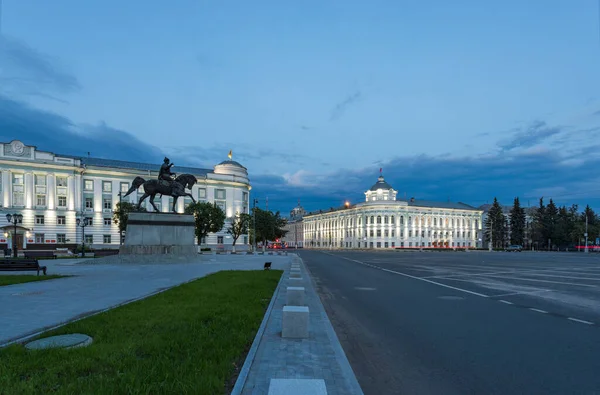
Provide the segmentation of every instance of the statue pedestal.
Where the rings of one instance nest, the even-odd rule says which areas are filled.
[[[120,255],[156,255],[197,256],[197,248],[194,243],[195,237],[195,224],[193,215],[188,215],[167,213],[136,212],[129,213],[124,244],[120,249]]]

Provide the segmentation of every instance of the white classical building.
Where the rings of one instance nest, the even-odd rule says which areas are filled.
[[[298,206],[291,210],[289,218],[286,224],[283,228],[286,232],[285,236],[280,240],[285,244],[287,248],[303,248],[304,244],[303,219],[304,214],[305,216],[305,211],[302,206],[298,202]]]
[[[463,203],[439,202],[412,199],[404,200],[397,199],[397,191],[380,176],[377,181],[365,194],[365,202],[354,205],[347,205],[342,208],[310,213],[303,216],[304,248],[460,248],[481,248],[480,237],[483,211]]]
[[[0,226],[2,230],[0,237],[0,248],[12,248],[14,228],[6,219],[6,214],[23,214],[22,223],[18,224],[16,237],[18,249],[53,249],[59,247],[71,247],[78,244],[85,238],[85,244],[98,248],[118,248],[120,243],[118,227],[113,221],[113,214],[121,194],[125,195],[136,175],[146,179],[157,178],[160,165],[56,154],[39,150],[34,146],[28,146],[17,140],[7,143],[0,143]],[[226,160],[210,169],[206,169],[175,166],[172,170],[178,174],[188,173],[195,175],[198,181],[191,191],[196,200],[216,203],[226,213],[227,221],[222,231],[208,236],[206,242],[209,246],[226,248],[233,243],[226,231],[229,220],[238,213],[249,213],[248,201],[251,188],[246,167],[232,160]],[[172,204],[172,197],[156,197],[155,202],[161,211],[168,212]],[[142,188],[123,199],[132,203],[137,203]],[[181,213],[191,198],[179,198],[176,210]],[[82,229],[76,225],[77,218],[88,218],[92,224]],[[237,246],[248,245],[248,237],[244,235],[238,239]],[[144,203],[148,210],[152,210],[148,198]]]

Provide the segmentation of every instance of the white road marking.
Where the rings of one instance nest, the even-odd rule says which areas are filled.
[[[463,289],[440,283],[423,278],[418,277],[414,276],[404,273],[392,270],[387,269],[377,266],[364,263],[360,261],[344,257],[340,255],[329,254],[324,252],[326,254],[338,257],[347,260],[358,263],[362,265],[368,266],[387,272],[392,273],[410,278],[417,280],[426,282],[443,287],[466,293],[474,295],[485,298],[487,298],[490,296],[476,292]]]
[[[449,279],[453,277],[457,277],[478,276],[485,276],[489,275],[506,274],[514,274],[517,272],[513,271],[504,271],[500,272],[496,272],[478,273],[456,274],[443,275],[429,276],[423,278],[434,278],[445,279]]]
[[[590,325],[593,325],[594,323],[589,321],[581,320],[576,318],[568,317],[568,321],[569,320],[573,321]]]
[[[494,297],[503,297],[508,296],[523,295],[534,294],[536,293],[549,292],[553,290],[544,289],[540,289],[542,290],[528,291],[517,292],[502,294],[498,295],[494,295]]]
[[[364,291],[375,291],[376,289],[377,288],[367,287],[354,287],[355,290]]]
[[[510,305],[513,305],[513,303],[505,300],[499,300],[499,302]]]
[[[529,310],[545,314],[549,313],[548,312],[544,310],[533,308],[529,308]]]
[[[550,283],[568,285],[572,285],[576,286],[585,287],[598,288],[598,286],[594,285],[582,284],[578,283],[562,282],[546,280],[533,279],[523,278],[513,277],[509,277],[497,275],[491,275],[488,277],[496,278],[500,278],[512,280],[519,280],[526,281],[539,282]],[[453,279],[448,279],[451,280]]]

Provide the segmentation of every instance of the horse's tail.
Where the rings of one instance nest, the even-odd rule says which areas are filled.
[[[140,187],[145,181],[142,177],[136,176],[138,177],[135,177],[132,183],[132,185],[128,191],[123,197],[125,197],[129,195]]]

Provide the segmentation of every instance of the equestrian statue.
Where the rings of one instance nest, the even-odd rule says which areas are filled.
[[[144,194],[139,200],[137,207],[139,209],[143,201],[150,196],[150,203],[156,212],[160,212],[154,203],[154,199],[157,194],[174,197],[173,202],[172,211],[176,213],[176,204],[179,197],[184,196],[190,197],[195,204],[195,200],[191,193],[186,192],[186,188],[191,190],[193,186],[197,181],[196,177],[190,174],[184,174],[180,175],[175,178],[176,174],[171,172],[171,168],[174,164],[170,162],[169,158],[165,157],[162,165],[159,171],[158,179],[149,180],[147,181],[138,176],[133,180],[132,185],[124,197],[129,195],[143,185]]]

